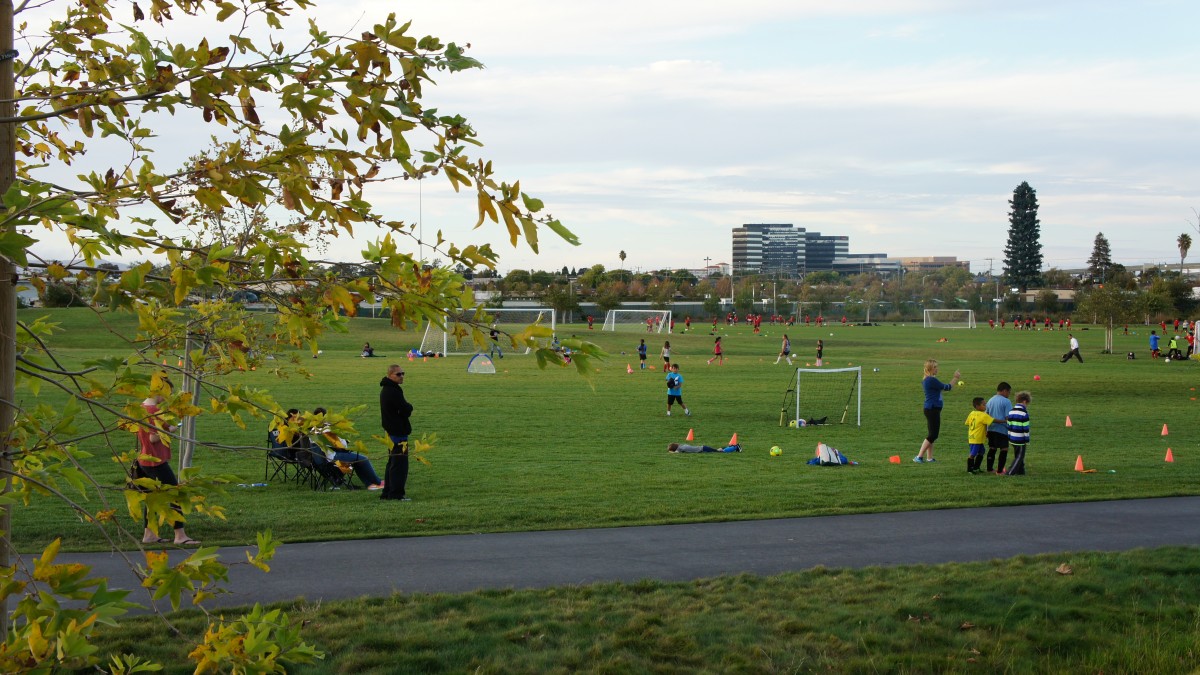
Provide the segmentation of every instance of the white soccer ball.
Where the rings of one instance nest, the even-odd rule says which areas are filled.
[[[807,422],[803,419],[799,419],[801,420],[798,420],[798,426],[802,427],[806,426]]]

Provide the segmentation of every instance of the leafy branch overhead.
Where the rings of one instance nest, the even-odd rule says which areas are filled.
[[[0,397],[23,401],[8,431],[10,452],[0,464],[14,479],[0,506],[9,509],[33,499],[57,498],[117,550],[136,540],[120,523],[146,509],[153,529],[177,519],[223,518],[219,497],[230,477],[183,469],[179,487],[141,478],[114,489],[88,474],[103,452],[124,466],[136,459],[129,433],[149,425],[139,400],[161,390],[168,371],[190,389],[173,392],[162,404],[163,414],[177,421],[218,414],[239,427],[280,411],[269,393],[240,386],[227,374],[262,367],[288,347],[316,347],[324,330],[344,330],[361,302],[380,302],[399,331],[458,315],[456,338],[482,342],[486,323],[462,277],[448,268],[425,265],[410,252],[423,244],[459,269],[495,269],[499,255],[487,243],[418,240],[419,229],[384,208],[394,181],[439,179],[474,197],[478,227],[502,228],[511,245],[537,249],[544,230],[576,246],[578,239],[515,180],[502,180],[487,159],[473,154],[482,143],[466,117],[425,106],[422,96],[437,76],[482,67],[464,45],[414,33],[393,15],[354,36],[331,32],[318,23],[312,0],[150,0],[149,5],[80,1],[62,8],[50,3],[20,3],[13,24],[15,106],[0,109],[0,120],[15,131],[14,171],[0,179],[0,265],[15,264],[39,291],[64,285],[95,309],[97,329],[104,329],[107,311],[131,311],[137,316],[137,335],[122,335],[129,349],[82,364],[63,364],[55,355],[56,326],[46,319],[1,328],[16,337],[17,366],[0,377]],[[0,651],[0,671],[89,667],[99,661],[87,637],[95,626],[113,623],[129,606],[124,592],[112,592],[77,566],[55,564],[56,543],[32,566],[0,566],[0,599],[18,601]],[[242,620],[215,625],[192,655],[199,667],[276,673],[283,663],[319,658],[280,614],[258,610]],[[227,571],[212,549],[200,549],[181,562],[148,552],[136,566],[150,594],[178,607],[186,597],[196,604],[216,593]],[[566,366],[546,345],[548,329],[536,325],[508,337],[537,349],[538,364]],[[317,254],[341,237],[359,244],[361,261],[320,260]],[[251,321],[234,298],[248,293],[274,306],[277,312]],[[245,563],[266,570],[277,543],[265,532]],[[590,376],[589,358],[604,356],[592,344],[578,343],[574,361],[579,372]],[[122,655],[109,665],[122,673],[154,669],[136,656]],[[364,448],[349,422],[332,414],[340,433]],[[69,245],[70,260],[48,259],[42,250]],[[298,360],[278,360],[271,367],[301,371]],[[81,609],[62,610],[58,598],[73,599]],[[3,284],[4,299],[15,303],[15,289]],[[108,258],[140,261],[119,269]],[[414,443],[423,454],[434,438]]]

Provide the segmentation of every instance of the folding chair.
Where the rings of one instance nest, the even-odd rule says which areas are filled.
[[[267,439],[268,450],[265,455],[264,476],[264,482],[272,482],[279,476],[285,481],[298,480],[299,465],[295,457],[294,448],[278,442],[278,429],[273,429],[268,432]]]
[[[304,473],[303,481],[307,483],[312,490],[355,489],[353,482],[353,473],[345,474],[339,469],[335,463],[326,459],[322,448],[304,436],[299,442],[295,450],[297,460],[300,468]]]

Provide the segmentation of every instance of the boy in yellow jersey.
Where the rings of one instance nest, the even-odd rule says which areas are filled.
[[[967,472],[973,474],[978,472],[984,456],[988,425],[997,421],[985,412],[985,400],[981,397],[975,397],[972,402],[973,411],[967,417],[964,424],[968,427],[969,456],[967,462]]]

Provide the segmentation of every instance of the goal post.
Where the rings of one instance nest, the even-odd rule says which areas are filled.
[[[976,328],[975,312],[970,309],[924,309],[924,328]]]
[[[669,310],[648,310],[612,309],[607,312],[603,327],[604,331],[640,331],[652,333],[669,333],[673,313]]]
[[[488,330],[493,327],[505,334],[515,334],[524,331],[526,327],[535,324],[550,328],[552,335],[556,329],[556,310],[549,307],[524,307],[520,308],[484,308],[478,317],[473,311],[459,312],[447,310],[444,327],[431,321],[427,324],[420,347],[422,353],[434,352],[446,355],[474,355],[491,345],[477,345],[470,337],[471,323],[481,327],[486,341]],[[505,354],[528,354],[533,350],[526,346],[520,346],[515,350],[510,349],[511,342],[502,339],[499,349]]]
[[[781,408],[780,423],[784,424],[790,402],[794,402],[793,414],[787,425],[801,427],[801,419],[806,424],[850,424],[861,427],[862,381],[862,367],[842,368],[796,368],[788,390],[784,393],[784,403]]]

